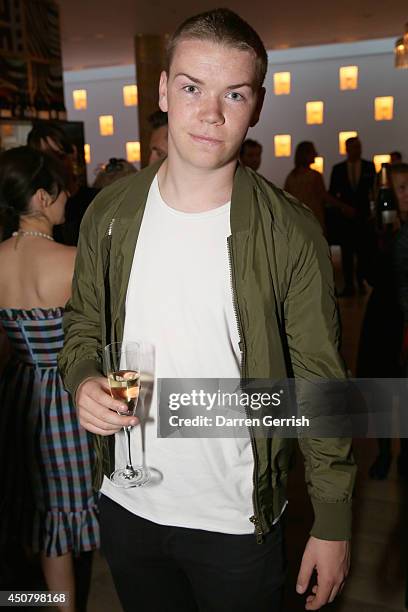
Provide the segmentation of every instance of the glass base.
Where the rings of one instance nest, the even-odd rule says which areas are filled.
[[[110,475],[110,479],[113,484],[118,487],[125,488],[137,487],[142,486],[146,484],[150,481],[150,473],[148,469],[141,466],[137,466],[132,469],[126,468],[117,469]]]

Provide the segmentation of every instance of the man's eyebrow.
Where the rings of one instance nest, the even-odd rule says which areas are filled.
[[[177,73],[174,78],[181,77],[179,76],[185,77],[189,80],[200,85],[204,85],[204,82],[197,78],[187,74],[188,73]],[[237,89],[243,87],[247,87],[252,88],[253,84],[246,82],[242,83],[229,85],[225,88],[228,89]]]
[[[199,79],[187,74],[188,73],[179,73],[175,75],[175,78],[182,76],[182,77],[186,77],[187,79],[192,81],[200,85],[203,85],[204,83],[203,81],[199,80]]]

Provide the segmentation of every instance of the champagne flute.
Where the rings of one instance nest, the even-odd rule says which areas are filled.
[[[140,364],[141,356],[139,342],[116,342],[106,346],[104,350],[106,369],[110,390],[112,397],[123,402],[123,409],[118,414],[129,416],[135,416],[141,392],[141,368]],[[133,467],[131,456],[131,426],[124,428],[127,444],[127,462],[125,467],[117,469],[111,474],[110,479],[116,486],[127,488],[141,485],[144,481],[144,475],[143,470]]]

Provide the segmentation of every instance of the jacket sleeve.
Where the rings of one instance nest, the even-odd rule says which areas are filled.
[[[324,404],[325,396],[308,392],[313,385],[303,385],[302,381],[317,381],[324,384],[334,379],[338,381],[346,378],[344,365],[338,351],[339,343],[339,325],[337,307],[334,293],[333,272],[327,244],[315,220],[309,216],[301,229],[297,226],[293,231],[289,244],[292,261],[292,274],[285,302],[285,322],[287,339],[294,376],[302,384],[296,386],[299,411],[305,414],[327,414],[328,407]],[[305,460],[306,483],[313,507],[315,518],[311,533],[315,537],[328,540],[343,540],[351,538],[351,501],[356,469],[351,448],[351,438],[335,437],[300,437],[299,444]]]
[[[97,291],[97,242],[96,229],[93,221],[92,210],[88,209],[81,226],[72,287],[72,295],[66,307],[64,317],[64,346],[59,355],[58,362],[65,386],[75,400],[76,391],[81,382],[90,377],[101,375],[102,369],[101,329],[100,312]]]

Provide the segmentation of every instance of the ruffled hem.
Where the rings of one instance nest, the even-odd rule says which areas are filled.
[[[97,506],[95,505],[87,509],[75,512],[62,512],[57,510],[53,510],[43,513],[37,512],[34,520],[33,547],[34,552],[45,552],[47,557],[61,556],[71,551],[77,557],[80,553],[91,551],[100,547],[100,537],[98,511]]]

